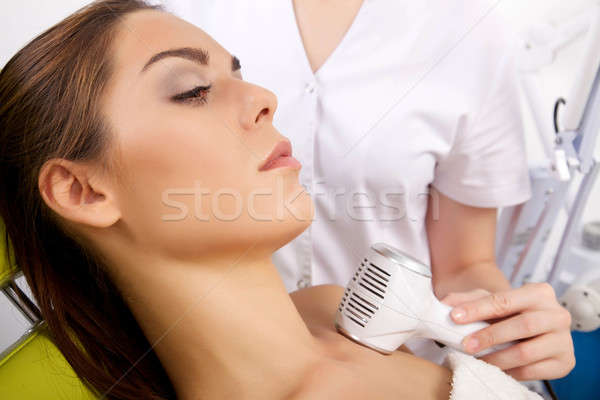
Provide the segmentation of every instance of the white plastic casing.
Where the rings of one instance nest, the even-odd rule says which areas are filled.
[[[410,338],[417,337],[430,338],[461,351],[463,337],[488,326],[486,322],[479,322],[461,325],[455,324],[450,317],[451,308],[437,300],[432,290],[430,268],[389,245],[378,243],[370,248],[367,256],[363,259],[349,282],[337,312],[335,322],[339,332],[359,343],[385,354],[395,351]],[[497,347],[477,354],[482,355],[500,348]]]

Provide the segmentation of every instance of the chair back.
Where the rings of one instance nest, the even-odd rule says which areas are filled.
[[[0,218],[0,289],[23,314],[34,325],[22,338],[0,354],[0,399],[5,400],[90,400],[98,398],[85,386],[77,376],[70,365],[50,339],[47,329],[36,306],[19,287],[14,281],[19,272],[14,259],[7,248],[5,226]]]
[[[7,284],[12,281],[18,270],[16,267],[12,254],[9,253],[6,241],[6,237],[5,226],[1,218],[0,221],[0,288],[4,287]]]
[[[0,397],[4,400],[89,400],[98,399],[80,380],[64,357],[49,338],[45,325],[41,324],[31,330],[16,343],[0,355]]]

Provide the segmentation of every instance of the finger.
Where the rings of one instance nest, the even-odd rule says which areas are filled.
[[[553,288],[548,283],[536,283],[534,284],[527,284],[522,287],[508,291],[494,293],[486,297],[465,303],[453,309],[451,314],[454,321],[458,323],[466,323],[504,317],[526,309],[555,309],[559,307],[557,303]]]
[[[510,347],[484,356],[480,358],[481,360],[494,365],[503,370],[507,370],[527,365],[553,357],[560,353],[560,346],[564,343],[560,333],[548,333],[529,340],[520,342]]]
[[[574,358],[572,363],[565,363],[563,360],[551,358],[528,365],[510,369],[504,372],[521,381],[537,380],[544,379],[549,380],[561,378],[567,375],[572,370],[575,365]]]
[[[406,353],[413,354],[415,354],[405,345],[400,346],[397,350],[400,351],[402,351]]]
[[[521,339],[525,339],[542,334],[562,329],[566,319],[562,312],[551,313],[546,311],[534,311],[520,314],[508,319],[495,323],[468,336],[463,340],[463,344],[466,351],[473,354],[493,346]]]
[[[490,295],[490,292],[484,289],[474,289],[474,290],[463,292],[451,292],[440,301],[452,307],[456,306],[463,303],[476,300]]]

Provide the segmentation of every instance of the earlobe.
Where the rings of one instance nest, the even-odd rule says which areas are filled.
[[[102,179],[96,179],[94,167],[89,165],[61,159],[53,159],[46,162],[41,169],[38,179],[40,193],[45,203],[56,213],[68,221],[99,228],[108,227],[116,223],[121,217],[119,208],[115,202],[110,184]]]

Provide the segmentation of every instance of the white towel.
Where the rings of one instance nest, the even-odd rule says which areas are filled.
[[[444,361],[444,365],[453,371],[451,396],[449,400],[542,400],[542,397],[535,393],[530,391],[520,383],[497,367],[466,354],[455,351],[450,351]]]

